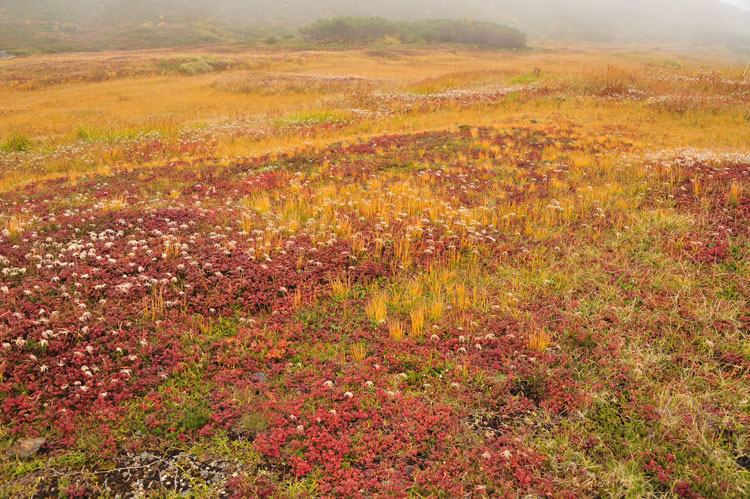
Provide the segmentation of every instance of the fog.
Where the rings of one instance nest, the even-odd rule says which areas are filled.
[[[0,0],[0,49],[22,46],[20,39],[26,39],[28,43],[61,40],[71,45],[86,38],[91,45],[93,35],[106,36],[107,27],[117,31],[110,38],[123,41],[131,30],[139,30],[144,45],[175,44],[180,35],[187,37],[186,42],[233,40],[274,31],[295,33],[296,29],[319,18],[341,15],[364,16],[379,16],[391,19],[467,18],[506,24],[527,33],[531,42],[650,42],[684,44],[723,44],[747,51],[750,45],[750,0],[408,0],[203,0]]]
[[[750,10],[750,0],[723,0],[724,2],[729,4],[746,10]]]

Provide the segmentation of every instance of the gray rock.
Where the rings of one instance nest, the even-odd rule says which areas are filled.
[[[29,459],[35,456],[46,442],[46,439],[42,437],[38,437],[32,438],[21,439],[7,451],[7,455],[12,458],[23,460]]]

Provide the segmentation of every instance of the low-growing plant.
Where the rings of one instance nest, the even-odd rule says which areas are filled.
[[[19,132],[12,132],[0,145],[0,151],[8,153],[21,153],[29,151],[33,144],[31,138],[26,134]]]

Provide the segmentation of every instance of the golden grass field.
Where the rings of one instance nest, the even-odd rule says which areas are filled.
[[[0,498],[7,497],[547,497],[748,497],[750,484],[750,78],[743,77],[744,64],[728,56],[641,47],[550,46],[515,52],[443,47],[312,51],[220,47],[29,57],[0,62]],[[28,459],[20,459],[18,443],[33,436],[45,441]]]
[[[477,89],[489,85],[523,88],[528,82],[552,91],[547,95],[526,96],[521,91],[490,105],[449,104],[416,112],[360,117],[334,130],[314,131],[301,135],[292,127],[257,136],[224,130],[212,137],[211,154],[223,157],[283,150],[382,133],[438,129],[465,124],[503,126],[530,120],[572,120],[593,133],[602,126],[617,127],[651,149],[678,147],[744,148],[748,142],[746,109],[721,100],[731,88],[711,88],[705,72],[713,78],[737,78],[743,70],[741,64],[715,64],[717,58],[582,47],[554,47],[528,52],[395,50],[331,52],[315,52],[191,51],[161,50],[137,52],[42,56],[0,63],[2,102],[0,109],[0,138],[23,132],[35,145],[26,157],[3,158],[2,182],[5,188],[30,179],[123,164],[117,142],[155,131],[165,143],[173,143],[181,133],[226,123],[259,129],[284,119],[350,120],[357,105],[372,106],[367,97],[380,93],[425,95],[452,89]],[[616,92],[627,87],[643,91],[649,96],[671,99],[660,113],[644,112],[656,106],[641,99],[602,99],[602,92]],[[205,60],[225,70],[187,76],[178,69],[185,61]],[[65,147],[75,147],[86,160],[55,153]],[[689,101],[698,98],[712,98],[710,110]],[[179,153],[168,148],[154,161],[171,159]],[[676,77],[704,75],[700,82],[679,82]]]

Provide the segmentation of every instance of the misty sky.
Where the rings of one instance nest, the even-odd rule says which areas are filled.
[[[750,10],[750,0],[721,0],[732,5],[749,10]]]

